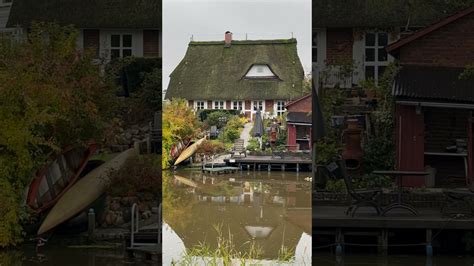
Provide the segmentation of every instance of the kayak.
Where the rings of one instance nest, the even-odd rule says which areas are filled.
[[[202,143],[206,140],[206,137],[203,137],[203,138],[197,141],[184,150],[179,156],[174,163],[174,166],[178,165],[178,164],[192,156],[197,150]]]
[[[125,162],[131,155],[136,153],[136,149],[129,149],[116,156],[116,157],[104,163],[92,171],[81,179],[68,190],[64,194],[57,202],[55,206],[50,211],[38,230],[37,234],[40,235],[54,228],[58,225],[66,221],[82,211],[95,201],[105,190],[110,181],[109,172],[120,169]]]
[[[198,186],[199,185],[195,182],[187,178],[182,177],[177,175],[174,175],[175,179],[179,181],[179,182],[189,186],[192,187],[197,188]]]
[[[40,213],[52,207],[57,201],[80,177],[81,173],[89,160],[94,154],[98,146],[95,144],[91,144],[86,149],[81,147],[71,147],[66,148],[57,156],[52,158],[49,163],[35,173],[35,177],[29,185],[26,200],[27,205],[36,213]]]

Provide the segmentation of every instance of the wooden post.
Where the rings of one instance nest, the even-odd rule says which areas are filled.
[[[268,164],[268,172],[272,171],[271,170],[271,164]]]
[[[299,163],[297,163],[296,166],[296,171],[299,172]]]
[[[281,171],[285,171],[285,165],[284,162],[281,166]]]
[[[336,231],[335,239],[336,245],[336,256],[339,256],[343,254],[343,250],[344,236],[341,228],[337,228]]]
[[[88,235],[90,239],[92,238],[95,232],[95,214],[94,209],[90,208],[88,214]]]

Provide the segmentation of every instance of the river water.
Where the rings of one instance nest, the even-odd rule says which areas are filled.
[[[413,255],[399,255],[379,256],[371,254],[347,254],[342,257],[337,257],[332,254],[326,253],[313,253],[313,265],[322,266],[390,266],[474,266],[474,257],[468,256],[451,256],[447,255],[439,256],[434,256],[432,259],[422,255],[417,256]]]
[[[214,260],[219,264],[228,257],[235,265],[244,262],[260,265],[311,265],[311,183],[304,179],[311,173],[271,172],[242,172],[235,174],[212,176],[204,174],[199,171],[178,171],[174,173],[164,173],[163,190],[163,247],[163,265],[169,265],[175,262],[179,265],[202,264]]]

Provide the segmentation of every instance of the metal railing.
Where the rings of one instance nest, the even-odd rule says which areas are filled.
[[[150,246],[158,244],[161,244],[162,222],[162,204],[160,203],[158,210],[158,219],[157,238],[157,242],[155,243],[137,242],[135,236],[136,238],[136,234],[140,232],[139,220],[140,218],[139,214],[139,210],[136,203],[135,202],[132,206],[131,211],[131,239],[130,246],[131,248],[139,246]]]

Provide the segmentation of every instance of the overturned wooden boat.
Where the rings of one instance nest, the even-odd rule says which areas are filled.
[[[35,173],[35,176],[28,189],[26,201],[27,205],[36,213],[40,213],[52,207],[57,201],[71,186],[75,184],[80,177],[81,173],[89,160],[94,154],[98,146],[97,144],[90,144],[87,148],[79,147],[69,147],[64,149],[59,155],[52,158],[49,163]]]
[[[190,157],[196,152],[199,147],[206,139],[206,137],[202,137],[204,138],[200,139],[191,145],[182,152],[179,156],[174,163],[174,167],[175,166],[184,161]]]
[[[132,154],[136,154],[136,149],[130,149],[123,152],[112,159],[99,166],[81,179],[68,190],[64,194],[57,202],[48,214],[39,229],[37,234],[40,235],[52,229],[58,225],[66,221],[82,211],[95,201],[105,190],[110,180],[109,174],[114,171],[120,169],[125,162]]]

